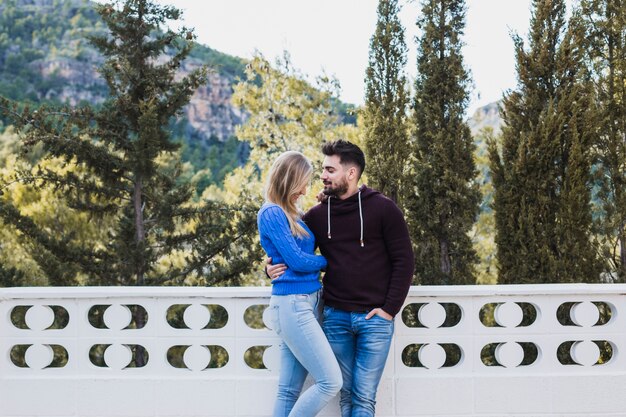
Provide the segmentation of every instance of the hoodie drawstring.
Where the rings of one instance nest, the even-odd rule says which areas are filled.
[[[360,225],[360,243],[361,247],[364,247],[363,228],[363,218],[362,211],[361,196],[361,192],[359,189],[358,196],[359,205]]]
[[[329,194],[327,202],[328,204],[328,229],[327,234],[329,241],[331,238],[331,231],[330,212],[330,204],[332,195],[331,197]]]
[[[360,246],[364,248],[364,237],[363,232],[364,228],[363,219],[362,207],[361,198],[361,190],[359,190],[358,195],[359,208],[360,224]],[[330,206],[331,202],[331,197],[333,196],[328,196],[327,203],[328,207],[327,213],[327,217],[328,227],[327,234],[329,241],[331,238],[331,210]]]

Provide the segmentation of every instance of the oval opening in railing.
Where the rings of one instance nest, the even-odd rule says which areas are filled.
[[[425,367],[423,363],[421,363],[419,356],[419,349],[425,344],[411,344],[404,347],[402,352],[401,357],[403,364],[408,367],[419,367],[423,368]]]
[[[13,326],[19,329],[29,329],[26,323],[25,319],[26,311],[33,306],[31,305],[19,305],[12,308],[10,315],[11,322]]]
[[[536,322],[539,314],[539,308],[532,303],[507,301],[508,302],[497,302],[484,304],[479,311],[479,321],[486,327],[497,327],[506,328],[527,327]]]
[[[95,329],[122,330],[141,329],[145,327],[148,321],[148,314],[146,310],[143,306],[134,304],[129,305],[123,304],[116,304],[110,305],[98,304],[91,307],[88,312],[88,321]]]
[[[223,368],[229,361],[229,357],[228,353],[224,347],[217,345],[201,345],[202,349],[206,349],[207,353],[200,351],[195,353],[195,358],[188,350],[193,345],[177,345],[169,348],[166,355],[168,363],[174,368],[194,370],[192,371]],[[204,364],[205,357],[207,360]]]
[[[101,344],[93,345],[89,351],[89,358],[91,363],[97,367],[117,369],[118,370],[132,368],[141,368],[147,365],[149,358],[149,353],[143,346],[135,344],[117,344]]]
[[[28,368],[25,358],[25,354],[27,349],[33,345],[29,344],[22,344],[18,345],[14,345],[11,349],[10,352],[10,359],[12,363],[16,366],[20,368]]]
[[[403,322],[407,327],[414,328],[446,328],[453,327],[459,324],[463,317],[463,312],[461,308],[458,304],[445,302],[430,302],[428,303],[411,303],[404,307],[401,317]]]
[[[19,305],[12,308],[10,315],[11,323],[18,329],[41,331],[42,330],[60,330],[66,328],[69,322],[69,313],[64,307],[57,305]]]
[[[564,326],[591,327],[607,325],[611,320],[615,307],[609,303],[600,301],[585,301],[583,302],[569,302],[563,303],[558,307],[556,315],[559,323]]]
[[[264,353],[272,345],[260,345],[256,346],[253,346],[247,349],[244,354],[244,361],[249,368],[258,370],[265,369],[269,369],[264,362]]]
[[[463,351],[459,345],[452,343],[425,343],[421,344],[412,344],[408,345],[403,349],[402,356],[402,361],[405,366],[415,368],[422,368],[433,369],[448,368],[456,366],[463,360]]]
[[[190,329],[197,330],[220,329],[226,326],[228,322],[228,312],[223,306],[215,304],[174,304],[167,308],[166,319],[170,327],[177,329]]]
[[[537,363],[540,358],[540,350],[538,346],[531,342],[496,342],[485,345],[481,350],[480,356],[482,363],[486,366],[498,366],[507,368],[511,368],[527,366]]]
[[[557,358],[560,363],[564,365],[596,366],[609,364],[612,360],[615,347],[612,342],[604,340],[585,340],[571,341],[562,342],[557,349]]]
[[[257,304],[249,306],[245,311],[243,318],[246,325],[252,329],[259,330],[263,329],[267,329],[264,323],[263,318],[263,314],[268,306],[268,304]]]
[[[55,344],[50,345],[53,352],[53,359],[48,368],[62,368],[66,366],[69,360],[69,355],[67,351],[64,346]]]
[[[215,330],[224,328],[228,322],[229,317],[228,312],[222,305],[214,304],[205,305],[209,310],[211,318],[208,324],[203,329],[210,329]]]
[[[22,368],[40,369],[55,368],[61,368],[66,366],[69,360],[69,356],[67,350],[63,346],[56,344],[33,344],[29,345],[14,345],[10,351],[10,358],[12,363],[16,366]]]

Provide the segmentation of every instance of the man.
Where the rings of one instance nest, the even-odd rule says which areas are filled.
[[[323,280],[324,316],[323,328],[340,365],[343,378],[340,400],[342,417],[374,417],[376,393],[388,354],[394,327],[393,319],[403,305],[411,283],[414,267],[414,260],[408,231],[402,213],[393,201],[366,186],[357,185],[365,166],[365,158],[360,148],[349,142],[340,140],[323,144],[322,151],[325,156],[321,178],[327,200],[307,211],[304,220],[315,236],[316,243],[328,264]],[[286,269],[284,265],[268,265],[267,274],[274,279]]]

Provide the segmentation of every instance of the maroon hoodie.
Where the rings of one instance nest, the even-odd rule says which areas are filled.
[[[305,214],[304,220],[315,236],[315,240],[328,264],[323,280],[325,305],[343,310],[364,312],[379,307],[394,317],[403,305],[411,283],[414,269],[414,259],[410,240],[406,224],[401,212],[394,202],[380,193],[365,186],[361,186],[358,193],[344,200],[332,197],[327,202],[319,204]]]

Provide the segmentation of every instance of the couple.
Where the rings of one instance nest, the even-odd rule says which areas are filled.
[[[298,198],[306,193],[313,171],[311,163],[299,152],[285,152],[278,157],[271,169],[265,191],[266,201],[257,215],[261,244],[272,261],[266,270],[273,284],[269,315],[272,328],[281,336],[281,367],[274,416],[308,417],[317,415],[341,389],[340,404],[342,417],[374,417],[376,393],[389,350],[394,328],[393,319],[403,304],[412,280],[414,260],[407,227],[402,214],[395,203],[381,194],[357,183],[365,167],[364,155],[360,148],[350,142],[340,140],[323,144],[324,162],[322,176],[326,200],[302,215],[298,207]],[[316,383],[300,395],[307,374],[311,375]],[[319,270],[325,270],[323,296],[319,279]],[[323,326],[319,325],[318,308],[323,301]],[[320,248],[322,256],[313,254],[316,247]]]

